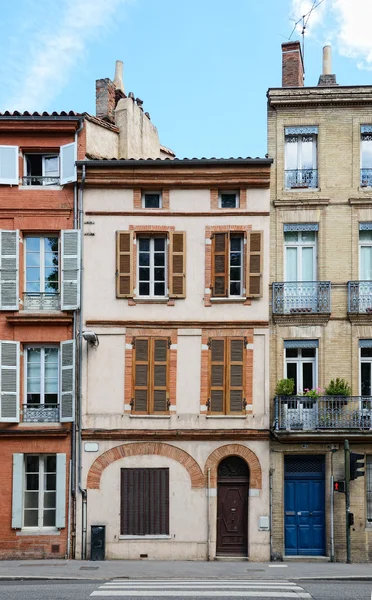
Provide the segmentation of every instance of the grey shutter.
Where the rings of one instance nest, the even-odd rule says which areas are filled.
[[[61,291],[61,306],[62,310],[73,310],[79,308],[80,302],[80,230],[63,230],[61,233],[61,259],[62,264]]]
[[[75,404],[75,341],[70,339],[69,341],[61,342],[60,349],[60,422],[71,422],[74,420]]]
[[[14,453],[13,458],[12,490],[12,528],[17,529],[22,527],[23,496],[23,475],[24,455],[21,453]]]
[[[62,185],[73,182],[77,181],[77,173],[76,166],[77,154],[76,143],[72,143],[61,146],[60,151],[60,184]]]
[[[2,230],[0,232],[0,310],[19,310],[19,230],[10,231]]]
[[[0,422],[19,422],[19,364],[20,346],[19,342],[7,341],[0,341]]]
[[[66,454],[62,453],[58,453],[56,456],[56,520],[55,524],[57,528],[65,528],[66,508]]]
[[[19,177],[18,170],[18,146],[10,146],[2,145],[0,148],[0,185],[18,185],[19,182],[18,177]]]

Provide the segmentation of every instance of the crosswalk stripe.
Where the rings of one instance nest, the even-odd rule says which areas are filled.
[[[277,585],[281,583],[292,586],[296,586],[296,583],[285,580],[274,580],[250,579],[252,580],[244,579],[240,580],[234,579],[223,580],[219,579],[211,580],[205,580],[201,579],[195,580],[180,580],[176,579],[156,580],[145,579],[141,580],[135,579],[127,580],[129,579],[115,579],[106,583],[113,583],[133,585],[133,584],[138,585],[146,584],[151,585],[159,585],[171,583],[176,584],[188,585],[201,583],[215,586],[238,584],[242,583],[247,584],[253,584],[260,583],[264,585]]]
[[[126,589],[130,588],[137,589],[161,589],[165,588],[178,589],[183,588],[187,589],[202,588],[209,589],[218,587],[216,585],[194,584],[189,585],[185,584],[172,584],[172,583],[157,585],[143,584],[137,585],[134,583],[128,585],[112,583],[107,583],[99,587],[101,589],[105,588],[116,589]],[[270,585],[258,583],[244,584],[227,584],[219,585],[218,588],[227,587],[231,589],[256,588],[260,589],[261,588],[285,589],[298,591],[302,591],[303,588],[293,585],[282,584]]]
[[[288,591],[278,592],[274,590],[260,591],[256,590],[248,591],[221,591],[217,590],[211,591],[165,590],[163,591],[159,590],[154,591],[150,590],[146,591],[128,590],[103,590],[92,592],[91,596],[116,596],[147,597],[225,597],[229,597],[284,598],[286,599],[311,598],[310,594],[306,593]]]

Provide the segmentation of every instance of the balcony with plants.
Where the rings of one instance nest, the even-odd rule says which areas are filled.
[[[288,432],[296,433],[303,432],[312,432],[318,434],[329,434],[334,431],[357,432],[372,432],[372,396],[352,396],[349,384],[343,379],[338,378],[330,381],[329,385],[324,389],[317,387],[313,389],[305,389],[303,393],[294,395],[295,383],[293,379],[283,379],[278,381],[276,388],[276,396],[274,400],[274,421],[273,428],[278,434]]]

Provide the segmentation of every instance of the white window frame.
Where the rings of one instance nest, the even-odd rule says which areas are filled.
[[[57,455],[54,453],[36,454],[30,453],[24,454],[23,469],[22,511],[22,530],[29,531],[37,531],[41,530],[45,531],[53,531],[57,530],[56,525],[52,526],[43,526],[44,512],[44,492],[47,491],[51,492],[54,490],[45,490],[44,480],[45,470],[45,463],[48,456],[56,456],[56,469],[55,473],[56,479],[56,483],[54,492],[56,497],[55,523],[57,519]],[[38,470],[39,478],[38,501],[38,526],[28,526],[24,525],[25,515],[25,497],[26,491],[31,491],[26,489],[26,456],[37,456],[39,460],[39,472]]]
[[[162,196],[162,192],[157,190],[147,190],[142,193],[142,208],[148,210],[155,210],[162,209],[163,205]],[[146,207],[146,204],[145,199],[146,195],[150,195],[153,194],[159,195],[159,206],[155,208]]]
[[[243,233],[237,232],[230,232],[229,241],[229,253],[228,276],[228,298],[241,298],[245,297],[244,279],[245,267],[245,257],[246,243],[246,239]],[[241,285],[240,294],[232,295],[230,293],[230,272],[231,264],[230,260],[231,250],[231,237],[240,238],[241,250],[240,249],[241,255],[241,261],[240,272],[241,270],[240,279]]]
[[[239,191],[235,190],[219,190],[218,201],[218,207],[223,209],[224,210],[229,210],[228,208],[222,207],[222,195],[229,194],[234,194],[235,196],[235,207],[233,208],[239,208],[240,206],[240,196]]]
[[[292,348],[301,351],[301,356],[294,358],[286,358],[286,348],[284,348],[284,377],[288,379],[287,370],[287,364],[296,364],[297,378],[297,395],[303,394],[303,372],[302,365],[305,363],[313,363],[313,389],[318,387],[318,348],[314,348],[315,352],[315,357],[312,358],[308,357],[302,357],[302,352],[303,348]]]
[[[361,250],[363,247],[372,248],[372,239],[369,241],[361,241],[360,236],[361,231],[359,231],[359,263],[358,267],[359,271],[359,280],[361,280],[361,254],[362,254]]]
[[[24,159],[23,163],[24,165],[23,170],[24,176],[33,176],[28,174],[27,157],[31,155],[42,155],[42,173],[41,177],[46,177],[49,176],[45,174],[45,158],[58,158],[58,175],[52,176],[49,177],[56,177],[60,178],[60,157],[59,153],[53,153],[31,152],[26,152],[24,155]],[[61,187],[59,182],[55,184],[42,183],[41,185],[36,185],[32,186],[31,184],[25,184],[27,188],[31,187],[35,188],[39,188]]]
[[[137,279],[137,297],[143,299],[161,299],[163,300],[168,299],[169,295],[168,286],[168,263],[169,241],[169,237],[166,233],[162,234],[163,233],[155,234],[151,233],[151,234],[139,234],[136,241],[137,251],[136,265],[137,269],[136,275]],[[150,295],[140,295],[140,289],[139,268],[140,270],[139,259],[140,254],[139,247],[139,238],[150,238],[150,278],[149,282],[150,286]],[[155,238],[165,238],[165,248],[164,253],[165,257],[164,266],[165,273],[164,290],[164,295],[159,296],[154,294],[154,272],[155,268],[154,261],[154,242]]]
[[[39,292],[27,292],[27,265],[26,261],[27,257],[27,238],[36,238],[42,240],[53,237],[58,238],[58,290],[54,293],[49,291],[47,295],[55,296],[60,294],[61,286],[61,243],[60,236],[53,233],[33,234],[29,235],[26,233],[23,238],[24,242],[24,292],[34,296],[45,293],[45,242],[40,243],[40,288]]]
[[[369,133],[360,131],[360,169],[372,169],[372,161],[370,165],[371,166],[363,167],[363,146],[362,144],[364,135],[368,135],[372,137],[372,133]]]
[[[318,133],[306,134],[299,134],[296,133],[292,134],[285,134],[285,170],[292,170],[287,168],[288,166],[288,144],[293,143],[287,141],[287,137],[297,137],[297,170],[302,170],[303,167],[302,162],[302,147],[303,143],[301,138],[306,135],[312,136],[316,139],[312,143],[312,169],[317,171],[317,155],[318,137]]]
[[[28,344],[23,347],[24,353],[24,404],[28,406],[27,397],[27,380],[28,358],[28,350],[35,348],[40,348],[42,351],[40,365],[40,405],[36,404],[28,405],[31,406],[45,406],[45,349],[53,348],[58,350],[57,361],[58,368],[57,373],[57,407],[60,407],[61,402],[60,393],[60,380],[61,376],[60,371],[60,363],[61,349],[59,344]]]
[[[362,352],[363,348],[359,346],[359,396],[362,397],[362,384],[361,377],[362,377],[361,373],[362,367],[362,363],[366,363],[371,365],[371,394],[372,392],[372,356],[370,357],[362,357]]]
[[[302,257],[302,248],[313,248],[313,277],[312,281],[317,281],[317,258],[318,260],[317,251],[317,232],[315,232],[315,238],[314,242],[304,241],[302,240],[302,236],[303,232],[298,231],[298,240],[295,242],[286,241],[284,232],[284,282],[289,282],[287,279],[287,248],[297,248],[297,276],[296,281],[303,282],[302,265],[303,264]]]

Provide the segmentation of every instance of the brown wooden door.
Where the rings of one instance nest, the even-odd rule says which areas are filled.
[[[222,468],[219,468],[217,495],[217,543],[216,552],[220,555],[227,555],[248,556],[248,495],[249,487],[248,472],[243,474],[242,468],[237,469],[234,467],[241,465],[237,461],[237,457],[230,457],[221,463]],[[246,464],[242,461],[245,468],[248,471]]]

